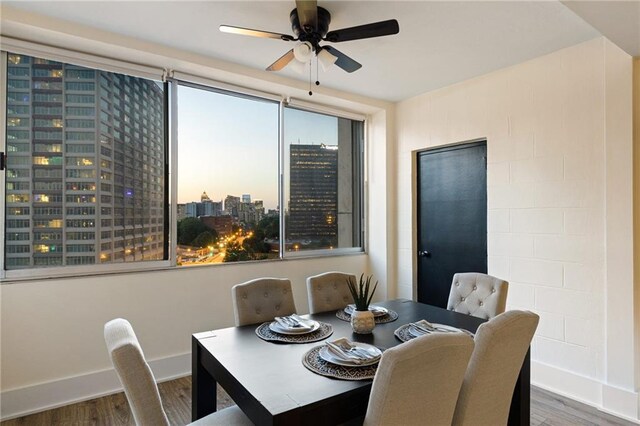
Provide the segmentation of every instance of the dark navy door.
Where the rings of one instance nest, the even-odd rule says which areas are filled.
[[[484,141],[419,152],[417,157],[418,247],[417,277],[418,281],[418,302],[446,308],[448,297],[453,275],[458,272],[478,272],[487,273],[487,201],[486,178],[486,141]]]

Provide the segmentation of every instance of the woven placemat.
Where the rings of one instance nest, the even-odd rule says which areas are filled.
[[[304,366],[308,369],[317,374],[338,379],[355,381],[360,380],[369,380],[374,378],[379,363],[366,366],[358,366],[350,367],[342,366],[325,361],[319,356],[319,352],[323,345],[320,345],[313,348],[304,354],[302,361]]]
[[[395,321],[398,317],[398,313],[392,310],[388,310],[388,313],[382,316],[374,317],[375,324],[380,324],[387,323]],[[351,316],[344,311],[344,309],[341,309],[336,312],[336,316],[340,319],[344,321],[350,322]]]
[[[265,322],[256,328],[255,333],[262,339],[268,341],[273,341],[289,343],[308,343],[322,340],[332,335],[333,331],[331,324],[319,322],[320,326],[315,332],[293,335],[287,335],[274,332],[269,328],[270,322]]]
[[[398,328],[394,331],[394,335],[403,342],[409,341],[417,336],[412,335],[409,331],[411,324],[404,324]],[[460,331],[469,334],[472,338],[475,334],[465,329],[460,329]],[[428,334],[430,333],[425,333]]]

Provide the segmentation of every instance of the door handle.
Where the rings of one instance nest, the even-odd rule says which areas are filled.
[[[429,251],[425,250],[421,251],[418,251],[418,255],[422,257],[431,257],[431,253]]]

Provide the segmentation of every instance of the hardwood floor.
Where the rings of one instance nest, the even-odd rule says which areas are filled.
[[[2,422],[1,426],[15,426],[19,425],[38,426],[105,425],[114,426],[135,425],[126,400],[124,392],[15,419]],[[598,426],[632,426],[632,423],[601,412],[594,408],[537,388],[532,387],[531,398],[531,426],[540,426],[590,425]],[[167,415],[172,425],[184,425],[190,423],[191,413],[191,377],[185,377],[160,384],[159,388]],[[224,408],[234,403],[223,390],[218,387],[218,408]]]

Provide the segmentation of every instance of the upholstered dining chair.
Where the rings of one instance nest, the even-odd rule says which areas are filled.
[[[372,384],[372,388],[364,422],[366,426],[407,425],[450,425],[463,378],[474,346],[473,338],[464,333],[437,333],[419,337],[396,347],[388,349],[384,352]]]
[[[506,425],[513,393],[520,370],[538,324],[539,316],[531,312],[512,310],[499,315],[478,328],[475,338],[475,347],[466,372],[458,400],[452,425],[466,426],[479,425]]]
[[[232,296],[234,311],[235,325],[240,326],[268,321],[272,320],[275,316],[284,316],[296,313],[296,309],[292,292],[291,283],[289,279],[269,278],[259,278],[232,287]]]
[[[310,314],[335,310],[346,307],[350,303],[354,303],[347,284],[347,280],[356,280],[356,275],[334,271],[308,277],[306,281]]]
[[[144,356],[142,349],[131,325],[127,320],[119,318],[107,322],[104,327],[104,337],[112,363],[122,384],[137,426],[168,426],[169,422],[163,407],[155,378]],[[252,423],[236,405],[221,410],[192,423],[192,425],[252,425]]]
[[[453,277],[450,293],[448,301],[447,309],[469,315],[485,319],[490,319],[505,311],[508,288],[508,282],[482,273],[457,273]]]

